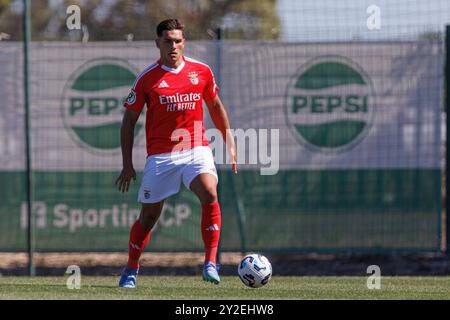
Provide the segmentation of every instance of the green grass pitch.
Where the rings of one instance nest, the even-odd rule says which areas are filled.
[[[68,276],[54,277],[18,277],[2,276],[0,280],[0,300],[9,299],[63,299],[67,300],[98,299],[156,299],[160,300],[169,299],[216,299],[220,300],[233,299],[281,299],[285,300],[294,299],[398,299],[450,299],[450,277],[382,277],[380,289],[367,289],[367,277],[296,277],[274,276],[266,286],[258,289],[253,289],[245,287],[236,276],[223,276],[222,281],[219,285],[203,282],[200,276],[138,276],[138,289],[122,289],[117,287],[118,277],[110,276],[81,276],[81,289],[68,289],[66,285]]]

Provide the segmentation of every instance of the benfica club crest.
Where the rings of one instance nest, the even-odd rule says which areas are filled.
[[[198,74],[195,72],[190,72],[188,73],[188,77],[189,77],[191,82],[193,85],[197,85],[199,81],[198,78]]]

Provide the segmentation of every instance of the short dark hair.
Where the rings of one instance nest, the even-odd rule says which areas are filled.
[[[181,30],[183,33],[184,36],[184,25],[177,19],[168,19],[161,21],[158,25],[156,30],[158,38],[159,37],[161,37],[164,30],[170,31],[173,30]]]

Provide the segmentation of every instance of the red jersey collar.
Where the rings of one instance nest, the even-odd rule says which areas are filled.
[[[185,59],[183,55],[182,57],[182,63],[176,68],[171,68],[166,66],[162,64],[161,57],[157,62],[158,64],[163,70],[177,74],[178,73],[184,68],[185,64]]]

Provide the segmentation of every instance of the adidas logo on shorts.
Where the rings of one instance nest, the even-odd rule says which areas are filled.
[[[213,224],[213,225],[206,227],[205,230],[210,231],[219,231],[218,225],[217,224]]]

